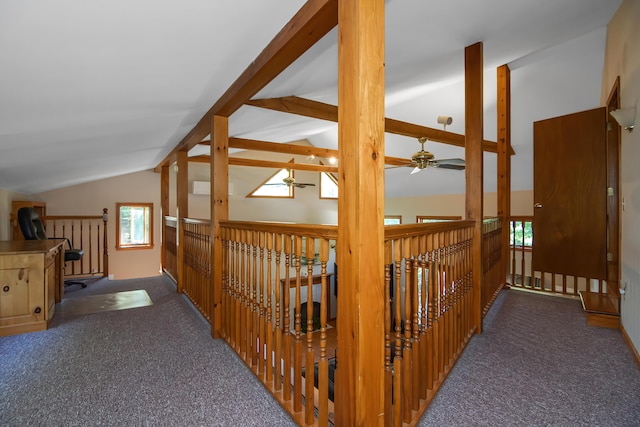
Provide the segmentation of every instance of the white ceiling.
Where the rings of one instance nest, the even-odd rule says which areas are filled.
[[[0,0],[0,187],[29,194],[156,167],[304,3],[300,0],[275,1],[236,0],[227,2],[202,0],[93,0]],[[386,0],[386,116],[435,128],[437,115],[453,116],[453,124],[446,129],[464,134],[464,46],[483,41],[485,74],[485,139],[496,139],[496,67],[508,63],[512,71],[512,143],[514,147],[512,189],[532,189],[532,121],[599,106],[607,23],[622,0],[452,0],[436,2],[421,0]],[[336,28],[258,94],[256,98],[295,95],[335,104],[337,96]],[[335,124],[245,106],[230,118],[230,134],[235,136],[280,142],[308,139],[314,146],[337,148],[337,128]],[[385,189],[389,197],[464,192],[464,172],[432,169],[411,176],[409,167],[388,170]],[[385,145],[386,155],[408,157],[420,147],[413,139],[387,134]],[[463,149],[432,142],[425,147],[439,158],[463,157]],[[495,190],[495,154],[485,154],[485,190]]]

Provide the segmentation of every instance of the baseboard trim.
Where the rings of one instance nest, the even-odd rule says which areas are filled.
[[[623,325],[621,324],[619,329],[624,340],[626,344],[627,344],[633,355],[635,360],[639,367],[640,367],[640,354],[634,345],[632,341],[626,331]]]

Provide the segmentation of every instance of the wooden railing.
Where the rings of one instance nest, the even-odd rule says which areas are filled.
[[[533,270],[532,262],[533,234],[533,216],[512,216],[510,220],[510,225],[511,247],[507,280],[511,287],[572,296],[578,296],[579,291],[588,290],[602,294],[606,293],[606,282],[600,279],[595,279]]]
[[[170,276],[176,283],[178,278],[177,265],[177,220],[175,217],[165,216],[163,223],[163,235],[164,239],[163,244],[164,248],[163,259],[163,271]]]
[[[65,277],[108,276],[109,270],[107,236],[108,210],[104,207],[102,215],[88,216],[43,216],[42,218],[48,238],[67,238],[74,249],[82,249],[84,253],[81,259],[77,261],[69,261],[65,263]],[[70,248],[66,244],[65,249]]]
[[[329,398],[333,380],[330,376],[330,364],[335,368],[335,344],[329,349],[329,332],[335,337],[335,328],[328,324],[327,309],[330,282],[328,272],[331,242],[337,238],[337,226],[275,224],[227,221],[220,224],[223,243],[223,319],[222,332],[227,342],[288,411],[297,423],[327,425],[333,414],[333,406]],[[313,290],[314,268],[319,271],[319,292]],[[314,293],[319,293],[319,301],[314,301]]]
[[[333,416],[334,370],[336,366],[336,329],[330,319],[332,262],[337,232],[336,226],[273,224],[226,221],[221,223],[223,246],[223,291],[221,332],[225,339],[299,424],[328,425]],[[459,222],[385,226],[385,292],[385,385],[386,425],[400,425],[417,421],[473,333],[471,264],[472,222]]]
[[[189,219],[183,218],[180,223],[179,234],[179,240],[182,246],[182,264],[179,289],[186,295],[205,318],[211,323],[212,319],[211,252],[210,220]]]
[[[385,302],[385,425],[399,426],[405,423],[416,423],[462,351],[474,330],[472,318],[472,281],[471,258],[473,223],[465,221],[454,222],[391,226],[385,227]]]
[[[506,260],[502,259],[502,250],[503,246],[502,241],[502,220],[499,218],[492,218],[483,220],[483,268],[482,291],[482,301],[483,317],[487,313],[496,297],[505,284],[505,276]]]

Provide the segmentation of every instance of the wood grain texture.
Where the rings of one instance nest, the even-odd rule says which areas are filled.
[[[293,114],[335,122],[338,122],[338,107],[333,105],[294,96],[286,96],[288,97],[249,100],[245,104],[257,107]],[[415,138],[426,137],[433,141],[461,147],[465,147],[465,136],[463,135],[393,119],[385,118],[385,131],[389,133]],[[496,153],[498,149],[496,142],[483,140],[483,151]],[[512,148],[510,148],[510,154],[515,154]]]
[[[213,292],[212,337],[217,338],[221,337],[222,323],[222,298],[223,276],[226,272],[226,265],[223,261],[223,248],[221,236],[220,221],[228,220],[228,118],[216,115],[213,119],[211,125],[214,143],[211,147],[212,160],[210,164],[210,175],[212,179],[212,196],[210,200],[210,208],[212,224],[211,230],[212,234],[211,239],[213,243],[212,258],[212,272],[211,276]]]
[[[498,157],[497,161],[498,171],[498,184],[497,195],[498,199],[497,214],[502,220],[502,250],[501,255],[504,268],[501,270],[499,279],[502,284],[506,283],[507,264],[506,260],[509,260],[510,238],[508,225],[511,212],[511,157],[509,154],[511,146],[511,77],[508,65],[503,65],[497,68],[497,105]]]
[[[532,266],[533,270],[607,280],[606,217],[607,194],[606,167],[606,108],[595,109],[539,121],[534,123],[534,202],[543,206],[534,210],[534,239]]]
[[[337,257],[339,268],[338,312],[341,320],[337,324],[340,367],[336,372],[336,403],[336,425],[384,425],[383,384],[384,360],[383,334],[384,314],[384,268],[384,70],[384,0],[354,0],[339,2],[338,71],[339,184]]]
[[[482,268],[482,231],[483,209],[483,155],[482,151],[483,121],[483,43],[477,43],[465,48],[465,128],[466,142],[465,153],[466,167],[465,171],[466,177],[466,194],[465,199],[466,219],[475,221],[473,236],[473,271],[477,273],[473,275],[473,289],[474,293],[473,306],[473,317],[478,333],[482,332],[482,310],[481,306]]]

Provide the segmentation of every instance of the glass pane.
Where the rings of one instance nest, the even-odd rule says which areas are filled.
[[[289,176],[289,172],[285,169],[281,169],[279,172],[272,176],[272,178],[251,194],[254,196],[287,197],[291,197],[291,187],[287,186],[283,181],[283,179]]]
[[[325,198],[338,198],[338,187],[334,181],[328,174],[323,172],[320,176],[321,178],[321,193],[320,197]]]
[[[120,209],[120,245],[145,245],[150,243],[150,211],[149,207],[121,206]]]

